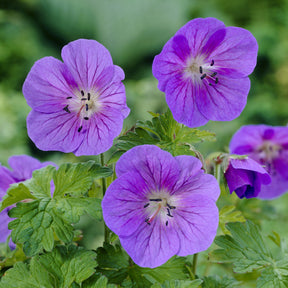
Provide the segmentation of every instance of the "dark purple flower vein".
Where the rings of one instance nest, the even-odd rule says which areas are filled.
[[[94,76],[96,75],[100,65],[99,64],[99,59],[97,54],[97,62],[95,66],[96,66],[94,70],[94,73],[92,78],[93,80],[92,85],[95,83],[98,78],[99,77]]]

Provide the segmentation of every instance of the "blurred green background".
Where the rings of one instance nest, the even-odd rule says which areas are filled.
[[[59,164],[65,161],[75,162],[79,160],[72,154],[39,151],[29,139],[26,130],[26,117],[30,110],[21,92],[23,81],[35,61],[44,56],[52,56],[60,58],[61,48],[70,41],[80,38],[90,38],[95,39],[107,47],[111,53],[115,64],[119,65],[124,69],[126,76],[125,82],[128,105],[132,112],[125,122],[124,127],[129,128],[137,121],[150,118],[146,111],[161,112],[167,109],[164,94],[157,90],[157,81],[152,77],[151,67],[154,56],[159,53],[166,42],[182,26],[191,19],[199,17],[215,17],[223,21],[228,26],[240,26],[251,31],[258,41],[259,46],[258,63],[254,72],[250,77],[252,83],[247,105],[240,117],[230,122],[212,122],[201,128],[216,132],[218,142],[199,146],[205,154],[213,151],[227,148],[232,134],[244,124],[252,124],[263,123],[271,125],[286,125],[288,117],[287,101],[288,87],[288,0],[243,0],[239,1],[213,0],[200,1],[194,0],[103,0],[0,0],[0,162],[5,166],[9,157],[15,154],[28,154],[43,160],[51,160]],[[288,200],[285,194],[284,202],[278,199],[273,202],[281,215],[283,223],[287,220],[285,204]],[[79,227],[90,230],[86,239],[95,236],[91,229],[90,222],[84,219]],[[269,209],[267,219],[275,220],[275,214],[271,213],[272,206],[264,206]],[[271,232],[270,226],[266,229]]]

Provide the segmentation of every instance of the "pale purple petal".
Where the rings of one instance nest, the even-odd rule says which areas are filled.
[[[121,156],[116,165],[116,173],[119,178],[122,175],[131,171],[137,171],[150,186],[150,189],[159,190],[164,188],[168,189],[172,189],[176,182],[176,180],[180,173],[180,169],[177,163],[171,154],[167,152],[162,150],[156,146],[148,145],[142,145],[133,148]]]
[[[94,40],[80,39],[75,41],[74,41],[63,47],[61,55],[64,62],[73,76],[76,82],[82,89],[89,90],[94,87],[97,87],[98,82],[101,83],[101,76],[105,69],[110,66],[113,66],[112,58],[108,50],[101,44]]]
[[[261,192],[259,193],[258,198],[265,200],[275,199],[276,198],[280,196],[284,193],[288,191],[288,183],[287,179],[283,179],[283,177],[279,174],[275,174],[277,175],[272,175],[272,180],[271,184],[264,186],[261,188]]]
[[[9,222],[13,220],[13,219],[8,216],[8,213],[9,209],[7,208],[0,212],[0,243],[6,242],[7,237],[10,235],[11,231],[11,230],[8,229],[8,226]]]
[[[79,144],[77,148],[73,151],[76,156],[87,155],[97,155],[106,151],[113,145],[113,139],[120,134],[122,129],[124,118],[122,113],[117,109],[108,106],[100,112],[91,117],[89,125],[83,125],[83,130],[79,133],[83,136],[79,139],[83,139]],[[78,138],[76,134],[72,140],[73,141]],[[71,144],[67,143],[67,147],[70,145],[71,148]],[[78,129],[80,125],[74,127]],[[79,134],[78,130],[75,132]]]
[[[225,36],[222,42],[217,46],[215,46],[209,57],[215,61],[215,65],[220,67],[233,69],[237,70],[242,73],[242,76],[246,76],[252,73],[256,65],[258,48],[257,42],[253,35],[247,30],[242,28],[236,27],[226,27],[225,30]],[[218,31],[215,33],[223,33]]]
[[[11,171],[5,167],[0,165],[0,201],[1,201],[3,196],[5,195],[8,188],[9,188],[10,184],[15,183],[16,181]]]
[[[131,236],[144,222],[147,227],[147,224],[145,223],[144,204],[147,200],[146,194],[148,190],[147,184],[139,174],[135,172],[131,172],[131,173],[123,175],[112,183],[109,187],[109,191],[102,201],[102,206],[106,208],[103,211],[103,217],[109,228],[121,237],[123,233],[125,236]]]
[[[29,106],[41,112],[52,113],[62,110],[65,105],[66,98],[73,95],[78,86],[66,66],[60,61],[52,57],[45,57],[35,62],[35,63],[28,74],[23,86],[23,93]]]
[[[181,28],[179,29],[175,35],[176,36],[180,35],[184,35],[188,41],[192,56],[194,56],[194,57],[202,51],[203,47],[214,32],[225,27],[224,23],[214,18],[197,18],[190,21]]]
[[[200,252],[205,250],[209,248],[213,241],[217,232],[219,218],[219,214],[217,206],[216,207],[215,202],[204,195],[194,194],[189,195],[191,196],[186,195],[177,207],[174,214],[175,220],[178,224],[178,231],[180,242],[180,251],[176,254],[180,256],[185,256]]]
[[[181,75],[171,78],[167,83],[165,92],[167,104],[171,111],[175,120],[178,122],[182,123],[189,127],[196,127],[204,125],[209,121],[199,110],[197,105],[198,99],[203,92],[201,86],[197,84],[193,85],[192,81],[183,81],[182,76]]]
[[[42,163],[38,160],[30,156],[26,155],[17,155],[15,156],[11,156],[8,161],[9,166],[14,170],[13,173],[13,177],[19,181],[23,181],[32,177],[32,172],[37,169],[39,169],[45,166],[47,166],[43,163]]]
[[[204,174],[204,170],[202,170],[202,164],[200,160],[192,156],[182,155],[174,158],[179,162],[181,169],[181,174],[177,183],[172,190],[175,191],[175,195],[179,194],[187,196],[197,194],[205,196],[210,198],[216,201],[220,195],[220,188],[218,189],[217,181],[214,176],[208,174]]]
[[[247,154],[252,152],[252,150],[263,142],[263,140],[262,136],[267,126],[265,125],[245,125],[247,126],[242,126],[233,136],[230,142],[229,147],[231,153],[233,153],[243,155]]]
[[[61,111],[61,112],[50,114],[42,113],[32,110],[29,114],[27,118],[27,128],[29,136],[39,149],[46,151],[52,150],[61,151],[67,153],[75,151],[79,147],[85,137],[83,133],[87,128],[84,126],[80,134],[78,130],[81,125],[78,118],[75,118],[72,114]]]
[[[141,226],[139,226],[133,237],[120,237],[120,241],[123,247],[126,251],[131,257],[134,262],[138,265],[142,267],[154,268],[159,266],[163,264],[167,261],[173,256],[178,253],[180,245],[178,234],[176,228],[178,224],[173,225],[163,226],[159,221],[152,222],[151,226],[147,230],[147,224],[143,222]]]
[[[217,121],[230,121],[236,118],[240,115],[244,108],[246,104],[247,100],[247,96],[250,89],[250,81],[248,77],[236,79],[230,79],[223,76],[219,76],[219,84],[210,86],[207,82],[203,85],[205,89],[196,99],[197,106],[200,112],[206,117],[212,120]]]

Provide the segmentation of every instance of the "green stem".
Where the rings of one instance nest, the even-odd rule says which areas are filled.
[[[109,229],[106,225],[104,221],[104,245],[105,243],[108,244],[109,242],[109,233],[110,235]],[[103,197],[104,197],[107,187],[106,178],[102,178],[101,181],[102,181],[102,185]],[[102,152],[100,155],[101,166],[103,166],[104,168],[105,163],[104,159],[104,155]]]
[[[220,164],[216,164],[215,167],[214,175],[217,180],[217,181],[220,187],[221,177],[221,166]]]
[[[192,271],[193,275],[196,275],[196,269],[198,257],[198,253],[195,253],[193,257]]]

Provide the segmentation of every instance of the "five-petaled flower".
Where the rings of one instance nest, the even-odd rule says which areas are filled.
[[[40,169],[48,165],[57,166],[51,162],[46,162],[42,163],[36,159],[30,156],[24,155],[16,155],[18,156],[13,156],[9,158],[8,163],[12,170],[10,170],[4,166],[0,165],[0,202],[6,194],[6,192],[11,184],[20,182],[31,178],[34,170]],[[8,228],[8,224],[12,219],[8,216],[8,212],[11,207],[7,208],[0,212],[0,242],[5,242],[11,231]],[[14,243],[10,241],[10,247],[13,248],[15,247]]]
[[[213,18],[199,19],[192,20],[182,27],[165,45],[161,53],[155,57],[152,69],[153,74],[159,81],[158,88],[166,94],[166,101],[176,121],[184,124],[190,127],[197,127],[206,124],[209,120],[220,121],[229,121],[234,119],[240,115],[246,104],[247,98],[250,88],[250,81],[248,76],[253,70],[256,64],[258,47],[256,40],[250,32],[242,28],[234,27],[227,27],[219,20]]]
[[[203,173],[201,161],[192,156],[180,156],[174,157],[156,146],[144,145],[135,147],[122,155],[116,165],[116,173],[118,178],[109,186],[102,202],[104,220],[108,227],[117,234],[123,247],[131,257],[135,263],[141,266],[153,268],[163,264],[174,255],[185,256],[205,250],[211,245],[216,235],[218,224],[218,210],[215,202],[219,196],[220,192],[219,186],[214,176]]]
[[[241,155],[247,155],[262,165],[272,178],[271,185],[263,186],[258,196],[259,198],[266,199],[272,199],[281,195],[288,190],[288,127],[276,127],[264,125],[248,125],[240,128],[233,136],[230,143],[230,152]]]
[[[247,157],[247,159],[236,159],[230,158],[228,166],[224,173],[230,192],[230,194],[234,191],[240,199],[244,198],[250,198],[257,197],[261,190],[263,185],[267,185],[271,183],[271,178],[268,173],[260,164],[253,160]]]
[[[27,127],[29,136],[40,150],[55,150],[65,152],[73,152],[76,156],[85,155],[96,155],[106,151],[112,146],[114,138],[120,134],[124,118],[128,116],[130,110],[126,104],[125,88],[122,82],[125,74],[121,68],[113,64],[111,56],[108,50],[95,40],[80,39],[70,43],[63,48],[61,53],[64,63],[52,57],[44,57],[36,62],[29,73],[23,86],[23,92],[28,104],[32,109],[27,119]]]

